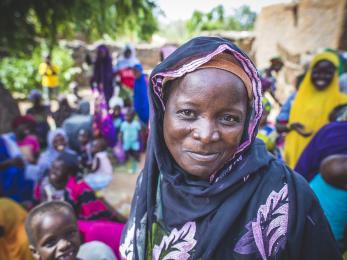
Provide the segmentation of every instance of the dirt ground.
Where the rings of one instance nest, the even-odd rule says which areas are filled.
[[[137,167],[136,173],[131,173],[131,163],[129,162],[122,166],[115,166],[114,171],[113,179],[111,183],[107,188],[100,192],[103,197],[116,209],[121,213],[126,216],[128,216],[130,211],[131,202],[135,188],[137,178],[144,165],[144,153],[141,157],[141,162],[137,163]]]

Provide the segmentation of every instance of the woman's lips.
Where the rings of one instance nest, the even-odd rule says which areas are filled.
[[[188,156],[197,161],[204,162],[210,162],[216,160],[219,155],[219,153],[204,153],[189,151],[187,151]]]

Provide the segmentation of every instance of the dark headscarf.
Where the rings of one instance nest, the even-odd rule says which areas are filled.
[[[98,46],[97,51],[97,55],[96,60],[94,64],[94,70],[92,79],[92,83],[96,84],[96,86],[99,90],[101,83],[103,86],[103,91],[107,102],[109,101],[113,94],[112,77],[113,79],[112,63],[112,59],[110,55],[109,50],[106,45],[102,45],[104,44]],[[104,53],[104,55],[101,54]]]
[[[182,46],[155,68],[150,77],[149,95],[152,111],[150,121],[150,134],[144,169],[138,179],[130,216],[124,232],[120,251],[125,259],[145,259],[150,256],[155,260],[165,256],[169,259],[231,259],[233,254],[240,256],[266,259],[272,256],[277,256],[282,253],[287,242],[288,226],[294,229],[295,239],[300,240],[303,230],[303,225],[292,226],[297,220],[297,213],[293,209],[294,219],[288,218],[289,200],[296,201],[295,195],[288,193],[288,187],[298,185],[304,192],[310,189],[302,181],[290,176],[294,174],[277,162],[267,153],[263,144],[255,140],[257,129],[262,112],[261,87],[257,70],[249,58],[237,47],[225,39],[213,37],[197,37]],[[163,124],[165,104],[163,98],[163,88],[170,87],[167,81],[180,77],[199,68],[221,53],[232,56],[250,79],[251,98],[248,102],[247,118],[241,142],[235,154],[209,181],[191,178],[186,172],[177,165],[167,149],[163,135]],[[155,236],[159,226],[167,232],[158,242]],[[306,205],[310,205],[313,195],[307,197]],[[299,252],[293,252],[293,259],[298,256]],[[276,226],[269,225],[271,224],[281,222]],[[318,210],[319,217],[324,215]],[[315,207],[319,207],[316,201]]]

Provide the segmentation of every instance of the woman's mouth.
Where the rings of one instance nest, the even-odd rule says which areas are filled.
[[[219,153],[205,153],[189,151],[187,153],[189,157],[190,157],[194,160],[201,162],[209,162],[213,161],[217,159],[219,155]]]

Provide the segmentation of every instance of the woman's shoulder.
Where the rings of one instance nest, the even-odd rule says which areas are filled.
[[[309,188],[308,182],[298,173],[294,170],[289,167],[286,163],[281,160],[277,159],[273,159],[269,164],[269,168],[268,171],[273,174],[277,173],[281,178],[285,180],[285,182],[288,182],[288,179],[291,179],[305,188]]]
[[[312,200],[316,200],[316,198],[306,179],[298,173],[293,170],[283,162],[277,159],[275,159],[270,162],[264,175],[264,182],[267,183],[275,185],[273,186],[284,185],[288,185],[288,193],[295,193],[295,197],[300,197],[304,196],[308,199]]]

